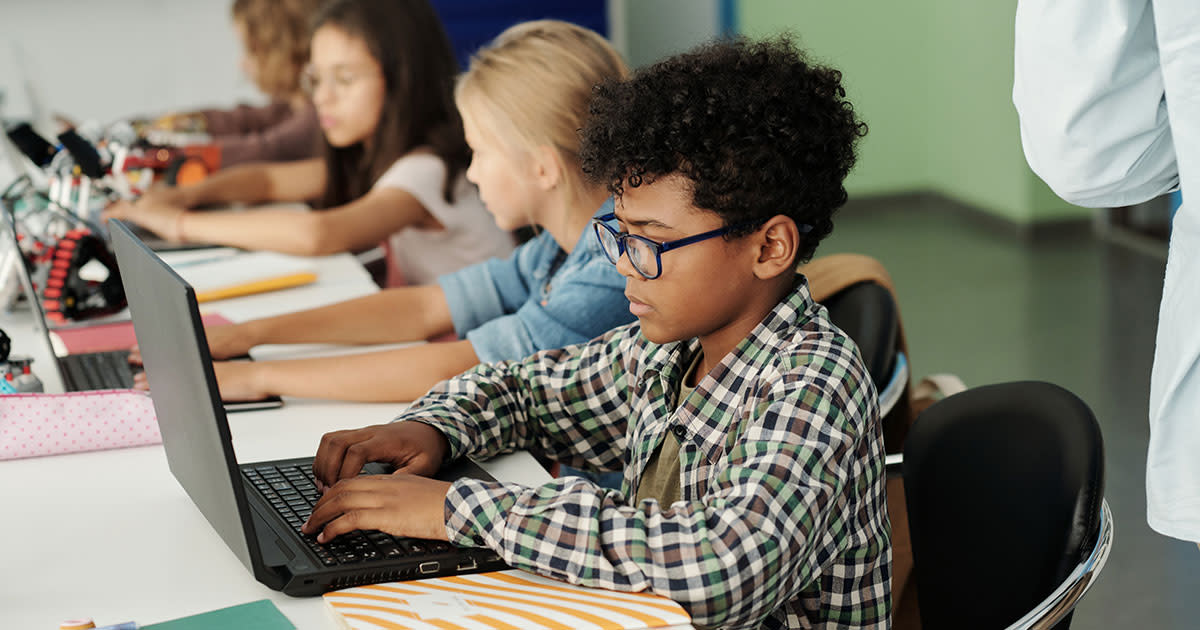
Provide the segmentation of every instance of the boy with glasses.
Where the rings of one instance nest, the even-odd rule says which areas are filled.
[[[607,254],[626,278],[626,294],[638,321],[585,344],[537,354],[522,361],[484,365],[436,387],[392,424],[324,436],[313,469],[328,490],[304,529],[324,541],[355,528],[492,547],[512,566],[578,584],[665,595],[686,607],[697,626],[795,628],[887,628],[890,614],[890,543],[883,491],[883,447],[875,392],[853,344],[811,299],[805,279],[793,271],[832,229],[831,215],[847,198],[842,182],[854,162],[856,141],[866,130],[843,95],[840,72],[810,64],[789,41],[716,43],[654,65],[627,81],[603,84],[595,94],[580,156],[586,172],[613,190],[616,211],[592,225]],[[450,484],[424,478],[445,461],[465,455],[482,459],[515,448],[531,449],[572,465],[625,472],[622,491],[607,491],[580,478],[562,478],[537,488],[464,479]],[[354,478],[366,460],[395,464],[396,475]]]

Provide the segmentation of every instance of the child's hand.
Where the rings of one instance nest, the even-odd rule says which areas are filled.
[[[152,206],[174,206],[186,208],[190,208],[193,204],[186,193],[186,188],[168,186],[160,183],[152,186],[137,198],[136,202]]]
[[[257,345],[250,337],[245,326],[237,324],[227,324],[225,325],[217,325],[205,328],[205,333],[209,344],[210,354],[214,360],[219,360],[245,356],[251,348]]]
[[[317,542],[325,543],[339,535],[356,530],[379,530],[393,535],[448,541],[444,522],[444,502],[451,483],[403,473],[390,475],[371,475],[342,480],[329,489],[317,504],[301,531],[307,534],[318,534]]]
[[[313,464],[313,471],[319,488],[325,490],[341,480],[357,477],[367,462],[389,463],[395,467],[396,472],[427,476],[435,474],[443,462],[448,449],[448,443],[441,432],[429,425],[419,422],[407,421],[367,427],[362,429],[332,432],[323,436]]]
[[[152,201],[142,198],[135,202],[125,201],[117,201],[108,205],[101,215],[104,220],[119,219],[135,223],[170,241],[182,241],[181,219],[186,210],[179,206],[157,204]]]
[[[221,361],[212,363],[222,401],[247,401],[260,400],[269,397],[273,392],[268,392],[263,386],[260,371],[261,364],[247,361]]]

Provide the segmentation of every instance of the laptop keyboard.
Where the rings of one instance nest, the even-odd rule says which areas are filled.
[[[108,389],[127,389],[133,387],[133,371],[128,361],[129,351],[117,350],[116,351],[76,354],[59,357],[67,382],[66,386],[69,391],[86,391]]]
[[[326,544],[319,544],[314,536],[301,533],[300,528],[312,513],[312,508],[321,497],[309,467],[263,465],[242,468],[244,476],[266,499],[311,550],[315,553],[325,566],[331,566],[448,552],[452,547],[447,542],[395,537],[375,530],[359,530],[340,536]]]

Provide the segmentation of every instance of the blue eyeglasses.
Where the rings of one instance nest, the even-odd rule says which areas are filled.
[[[657,279],[661,274],[661,253],[723,235],[750,224],[740,224],[728,226],[672,241],[660,243],[641,236],[619,231],[605,223],[616,219],[615,212],[598,217],[593,220],[593,229],[607,258],[616,265],[621,256],[627,252],[634,270],[647,280]],[[806,233],[811,230],[811,226],[799,226],[802,233]]]

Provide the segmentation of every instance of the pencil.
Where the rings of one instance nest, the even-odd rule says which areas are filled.
[[[224,287],[196,292],[196,302],[201,303],[272,291],[314,283],[317,279],[317,274],[310,272],[300,272]]]

